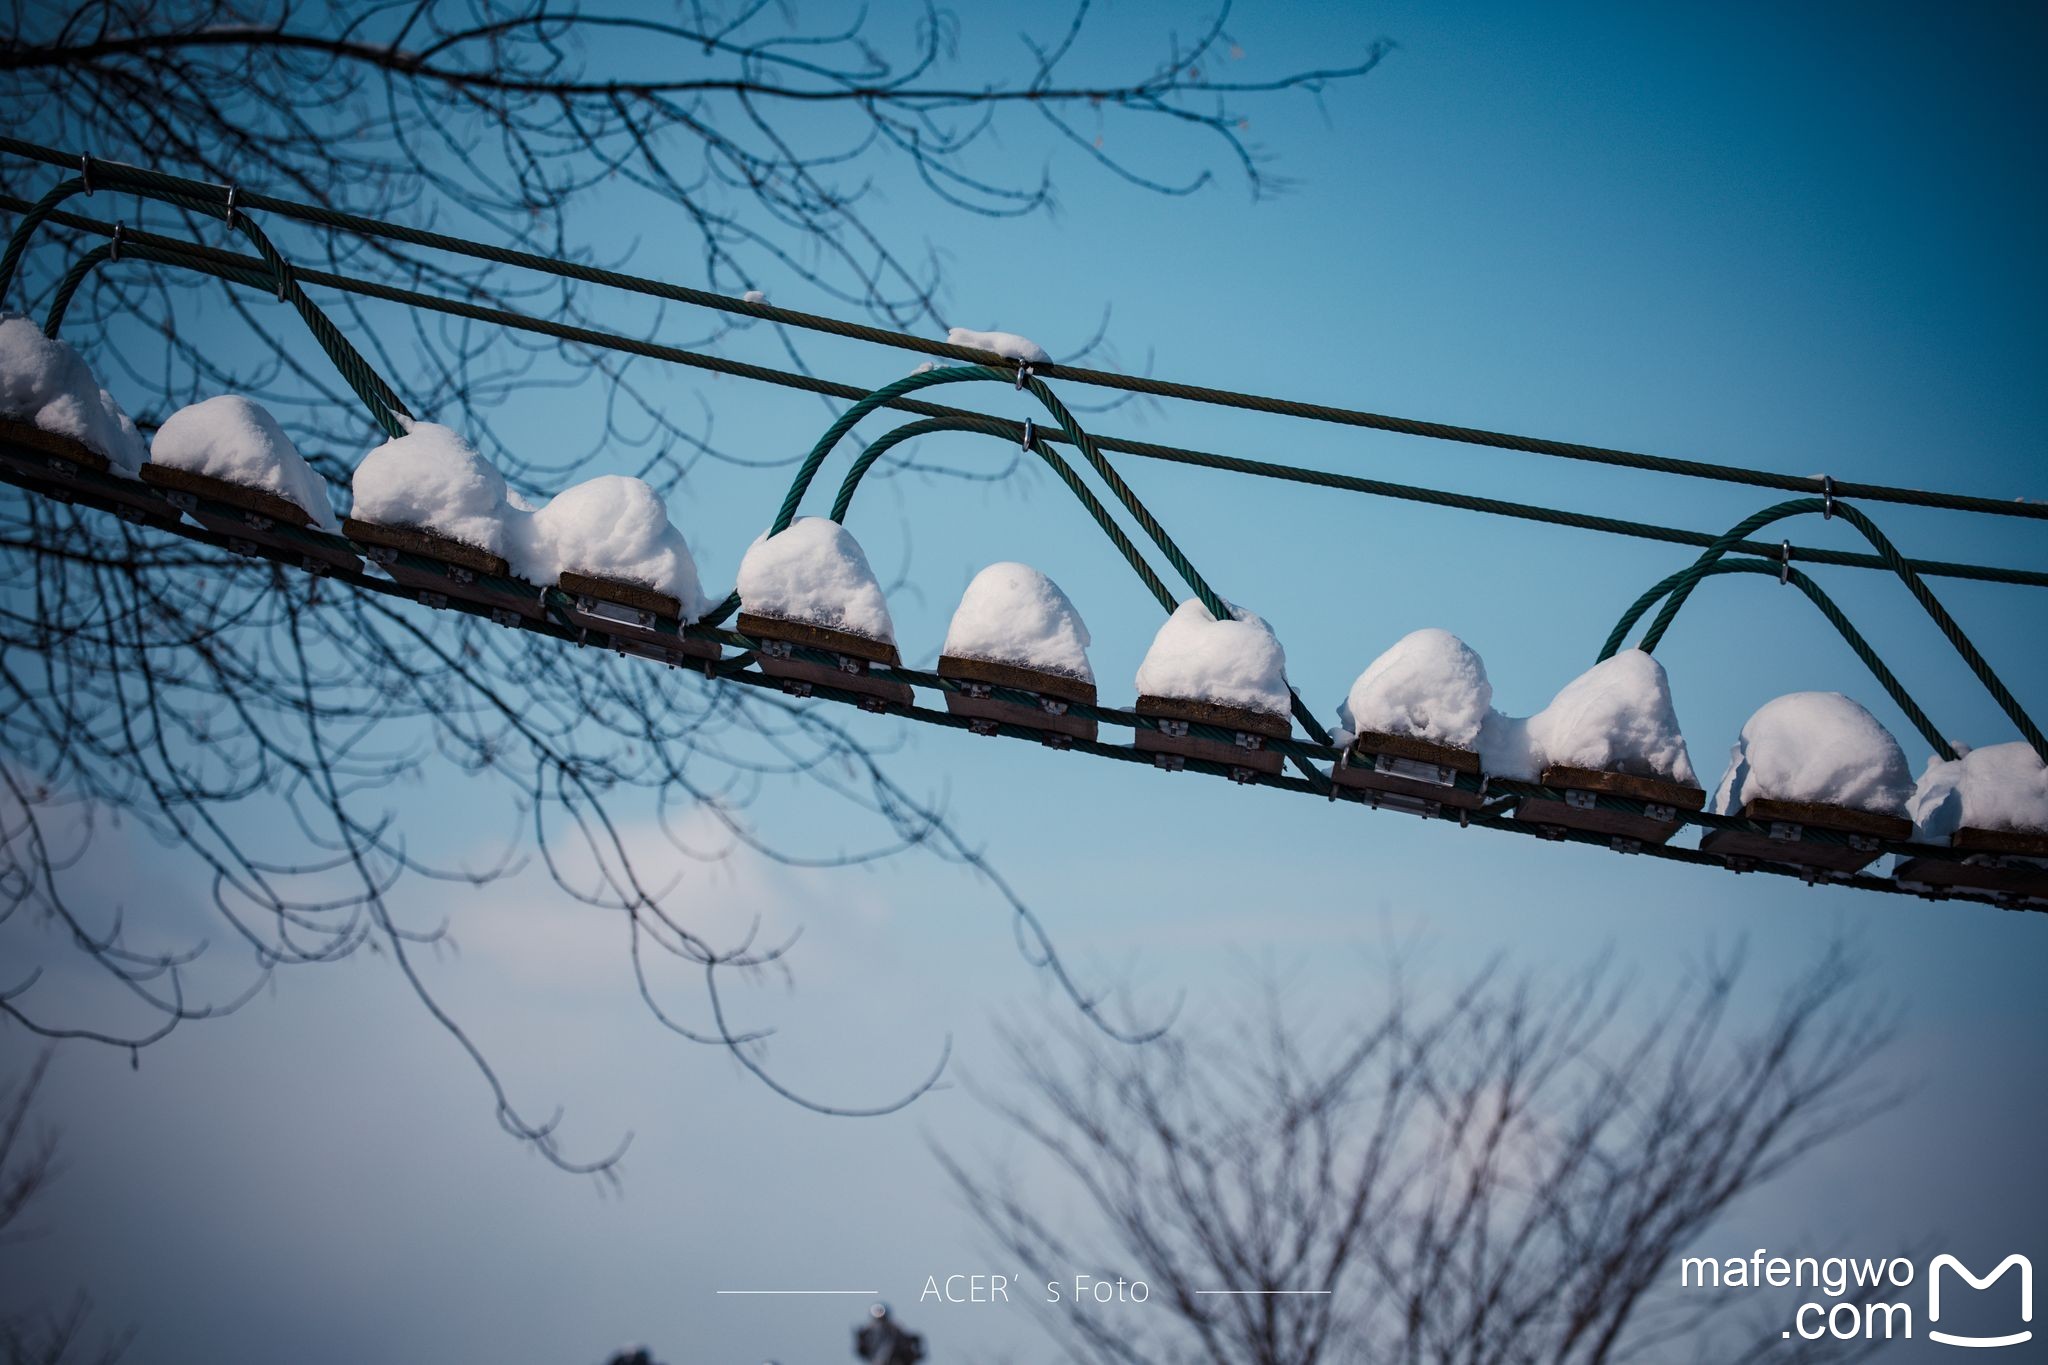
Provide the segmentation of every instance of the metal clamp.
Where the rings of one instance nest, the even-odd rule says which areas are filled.
[[[1781,585],[1789,584],[1791,571],[1792,549],[1788,540],[1781,540],[1780,554],[1779,581]]]
[[[231,184],[226,188],[224,219],[226,225],[232,232],[237,226],[238,202],[238,185]]]
[[[89,153],[81,152],[79,159],[80,177],[85,195],[91,196],[95,191],[92,179],[92,159]]]
[[[1032,377],[1032,369],[1028,363],[1020,359],[1018,363],[1018,368],[1014,388],[1022,391],[1027,380]]]
[[[1158,721],[1159,732],[1163,735],[1176,738],[1186,738],[1189,733],[1189,722],[1185,720],[1168,718],[1163,718]]]
[[[1020,446],[1023,451],[1028,453],[1032,451],[1036,437],[1034,421],[1028,417],[1023,420]]]
[[[1831,519],[1835,512],[1836,500],[1834,482],[1830,476],[1822,475],[1822,485],[1823,509],[1824,519]]]
[[[109,243],[108,262],[119,262],[126,229],[122,223],[118,222],[114,224]]]

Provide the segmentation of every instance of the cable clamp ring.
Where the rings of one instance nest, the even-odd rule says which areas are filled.
[[[1035,426],[1033,420],[1027,416],[1023,422],[1020,445],[1022,450],[1027,453],[1032,451],[1036,437]]]
[[[79,160],[80,176],[85,195],[91,196],[94,192],[94,187],[92,179],[92,159],[89,153],[81,152]]]
[[[119,262],[125,229],[122,223],[116,222],[113,227],[109,245],[108,262]]]
[[[1781,540],[1780,554],[1779,581],[1781,585],[1789,584],[1790,578],[1792,555],[1792,548],[1787,540]]]
[[[280,259],[276,265],[274,271],[276,278],[276,296],[279,302],[288,301],[291,280],[289,266]]]
[[[1014,387],[1018,390],[1022,390],[1027,380],[1032,377],[1032,370],[1028,363],[1019,359],[1017,373]]]
[[[1823,509],[1824,519],[1831,519],[1834,514],[1836,500],[1834,486],[1834,482],[1830,476],[1822,475],[1822,485]]]
[[[238,185],[231,184],[226,188],[225,211],[225,225],[232,231],[237,227],[238,199]]]

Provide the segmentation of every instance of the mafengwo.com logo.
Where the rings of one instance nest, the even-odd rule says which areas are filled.
[[[2033,1267],[2027,1255],[2010,1254],[1981,1276],[1955,1255],[1943,1253],[1929,1260],[1924,1277],[1924,1294],[1909,1291],[1923,1278],[1910,1258],[1783,1257],[1758,1249],[1749,1258],[1681,1258],[1681,1286],[1686,1289],[1812,1289],[1827,1297],[1800,1303],[1782,1337],[1811,1341],[1900,1340],[1921,1338],[1945,1346],[1983,1350],[2020,1346],[2033,1340]],[[1994,1306],[1966,1306],[1963,1290],[1998,1293]],[[1983,1321],[2005,1314],[1998,1330],[1984,1330]],[[1915,1303],[1924,1303],[1924,1318],[1916,1320]],[[2006,1285],[2017,1282],[2017,1305]],[[1958,1319],[1967,1320],[1972,1330],[1958,1330]]]

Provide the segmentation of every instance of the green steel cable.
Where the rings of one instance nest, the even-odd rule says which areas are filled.
[[[1698,547],[1714,544],[1716,536],[1692,530],[1241,458],[1169,445],[1098,435],[1094,439],[1100,449],[1149,459],[1613,535]],[[868,396],[868,388],[739,361],[330,272],[300,269],[294,273],[298,282],[604,349],[850,401]],[[1946,561],[1911,560],[1919,574],[2032,587],[2048,587],[2048,572]],[[136,230],[127,240],[189,253],[191,267],[219,274],[223,267],[260,268],[261,261],[171,237]],[[1792,549],[1801,561],[1865,569],[1888,569],[1884,560],[1870,554],[1796,545]],[[983,415],[909,398],[897,398],[888,407],[935,418]],[[59,211],[50,221],[78,230],[110,235],[114,224]],[[1778,546],[1746,541],[1731,548],[1756,555],[1776,555]],[[0,193],[0,207],[22,210],[28,201]],[[1066,441],[1065,433],[1047,429],[1043,434],[1048,441]],[[1021,440],[1021,423],[1013,423],[1012,432]]]
[[[1008,383],[1035,396],[1131,516],[1136,521],[1217,622],[1234,619],[1232,609],[1208,583],[1161,524],[1103,456],[1092,437],[1083,429],[1062,401],[1034,374],[1031,366],[1019,365],[1012,370],[980,365],[946,367],[915,372],[863,396],[830,425],[799,468],[769,534],[779,534],[791,521],[818,469],[836,445],[867,413],[919,389],[945,383],[988,381]],[[1328,733],[1290,685],[1291,712],[1318,742],[1328,742]],[[736,610],[737,593],[719,611]],[[1170,599],[1162,602],[1170,613],[1176,608]]]
[[[1134,376],[1049,362],[1038,367],[1042,376],[1127,392],[1236,408],[1349,427],[1371,429],[1490,448],[1787,491],[1820,493],[1823,480],[1495,431]],[[859,323],[736,299],[711,292],[416,228],[254,192],[239,195],[240,204],[329,228],[396,241],[817,332],[920,352],[970,364],[988,364],[1001,359],[991,353]],[[2035,519],[2048,518],[2048,505],[1864,483],[1837,482],[1837,494],[1868,500]],[[93,166],[117,170],[131,182],[221,201],[229,187],[116,163],[94,161]],[[82,156],[11,137],[0,137],[0,151],[62,167],[80,166]]]
[[[109,179],[108,188],[219,216],[257,247],[264,276],[255,287],[273,286],[279,299],[292,304],[341,375],[369,409],[376,424],[392,439],[404,435],[405,427],[397,418],[410,415],[402,401],[302,290],[292,268],[257,225],[234,202],[216,205],[202,198],[147,183],[129,184],[121,167],[103,166],[100,172]],[[0,298],[5,296],[34,233],[67,198],[94,190],[81,176],[59,182],[22,216],[0,257]],[[61,282],[54,317],[58,321],[85,275],[110,253],[88,253]],[[164,263],[180,264],[138,249],[130,254]]]
[[[1773,576],[1799,588],[1837,631],[1940,758],[1953,761],[1957,756],[1946,738],[1906,690],[1879,655],[1817,583],[1799,569],[1783,563],[1747,558],[1722,558],[1701,568],[1677,571],[1643,594],[1628,610],[1611,635],[1600,657],[1609,658],[1619,649],[1619,641],[1649,607],[1675,589],[1684,579],[1733,573],[1752,573]]]
[[[1689,570],[1681,573],[1639,647],[1652,652],[1708,566],[1719,560],[1733,544],[1765,525],[1794,516],[1813,514],[1840,517],[1858,530],[1902,581],[1976,677],[2044,762],[2048,762],[2048,741],[1961,628],[1886,535],[1860,509],[1831,497],[1796,499],[1777,504],[1745,518],[1706,549]]]
[[[2048,909],[2048,902],[2009,898],[1988,890],[1960,889],[1931,893],[1891,879],[1861,873],[1820,878],[1820,884],[1887,894],[1958,900],[2007,908]],[[1510,803],[1473,812],[1443,812],[1435,818],[1542,839],[1610,848],[1607,835],[1542,826],[1508,817]],[[1191,757],[1187,768],[1262,786],[1369,806],[1370,795],[1281,775],[1232,773],[1227,766]],[[293,553],[269,546],[237,546],[229,534],[182,522],[162,529],[188,540],[301,568]],[[360,569],[323,566],[320,573],[359,589],[416,602],[416,590]],[[707,674],[719,680],[760,689],[778,688],[778,680],[749,669],[750,653],[709,664]],[[1725,869],[1727,864],[1718,856],[1682,846],[1645,844],[1632,850],[1635,856]],[[888,704],[884,709],[900,718],[952,729],[969,729],[976,719],[922,706]],[[1152,756],[1134,748],[1076,739],[1071,749],[1097,757],[1149,766]],[[1884,851],[1940,861],[1964,860],[1968,853],[1941,846],[1883,841]],[[570,643],[582,643],[583,633],[555,622],[521,618],[507,627]],[[1760,830],[1757,822],[1703,811],[1680,811],[1683,822],[1711,829]],[[72,498],[81,505],[114,512],[119,504],[99,498],[93,490],[108,477],[81,471]],[[1073,710],[1119,725],[1145,729],[1152,721],[1135,713],[1075,705]],[[1494,778],[1493,786],[1513,798],[1533,796],[1561,799],[1561,794],[1533,783]],[[438,608],[506,626],[486,604],[449,597]],[[755,642],[729,631],[691,626],[685,633],[750,652]],[[946,691],[952,686],[946,679],[912,669],[887,669],[889,674],[917,686]],[[1816,882],[1810,870],[1760,860],[1749,871]],[[820,683],[814,695],[836,703],[872,705],[873,698]],[[1042,743],[1044,734],[1030,727],[996,723],[994,734]],[[1640,813],[1642,803],[1600,795],[1599,807]],[[1328,748],[1289,743],[1288,752],[1334,757]],[[14,471],[0,465],[0,480],[37,491]],[[306,538],[323,542],[339,539],[308,529]]]

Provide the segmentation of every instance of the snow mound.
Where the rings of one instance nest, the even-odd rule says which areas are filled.
[[[742,301],[753,304],[765,304],[767,300],[766,292],[756,289],[745,291]]]
[[[859,543],[838,523],[821,517],[802,517],[779,534],[758,538],[743,557],[735,585],[747,613],[812,624],[894,644],[893,624],[879,584]]]
[[[981,331],[957,327],[949,329],[948,344],[992,352],[1009,359],[1031,364],[1046,363],[1051,359],[1048,353],[1034,341],[1016,334],[999,331]]]
[[[1000,561],[985,568],[970,582],[951,620],[942,649],[943,655],[1017,666],[1094,683],[1094,677],[1086,652],[1091,640],[1087,628],[1069,598],[1050,578],[1027,564]]]
[[[1959,828],[2048,833],[2048,765],[2023,741],[1966,750],[1957,744],[1962,756],[1952,762],[1931,757],[1911,799],[1908,812],[1916,825],[1916,839],[1933,842],[1947,841]]]
[[[1218,621],[1197,598],[1185,600],[1158,631],[1136,675],[1136,688],[1141,695],[1206,702],[1249,709],[1283,717],[1291,716],[1291,694],[1286,681],[1284,650],[1266,622],[1254,614],[1232,607],[1233,620]]]
[[[1409,736],[1465,749],[1473,749],[1491,707],[1492,689],[1480,656],[1455,635],[1441,629],[1425,628],[1408,634],[1374,660],[1356,680],[1338,712],[1343,729],[1354,732],[1366,730]]]
[[[685,622],[698,618],[707,608],[693,554],[681,533],[671,524],[665,503],[653,487],[639,478],[605,474],[571,487],[528,516],[510,521],[517,530],[512,568],[521,577],[539,584],[554,584],[565,570],[637,583],[678,598]]]
[[[17,314],[0,314],[0,414],[25,422],[43,431],[72,438],[108,460],[113,472],[133,478],[149,456],[133,422],[98,381],[81,355],[65,341],[48,337],[29,319]]]
[[[162,424],[150,445],[151,462],[278,495],[306,512],[315,525],[330,531],[338,529],[325,481],[309,465],[273,417],[263,406],[243,396],[220,395],[180,409]]]
[[[1850,698],[1835,692],[1800,692],[1779,697],[1761,706],[1743,727],[1710,808],[1718,814],[1736,814],[1751,799],[1822,803],[1887,815],[1903,815],[1914,788],[1909,768],[1897,741],[1867,710]]]
[[[353,475],[354,517],[371,523],[426,529],[507,558],[519,548],[513,524],[527,513],[508,499],[508,489],[500,472],[453,429],[433,423],[414,422],[406,435],[388,441],[367,454]]]
[[[1639,650],[1626,650],[1599,663],[1565,686],[1542,711],[1524,721],[1493,715],[1481,734],[1482,763],[1490,771],[1533,780],[1545,766],[1558,765],[1656,778],[1691,786],[1698,784],[1674,710],[1666,672],[1652,656]]]

